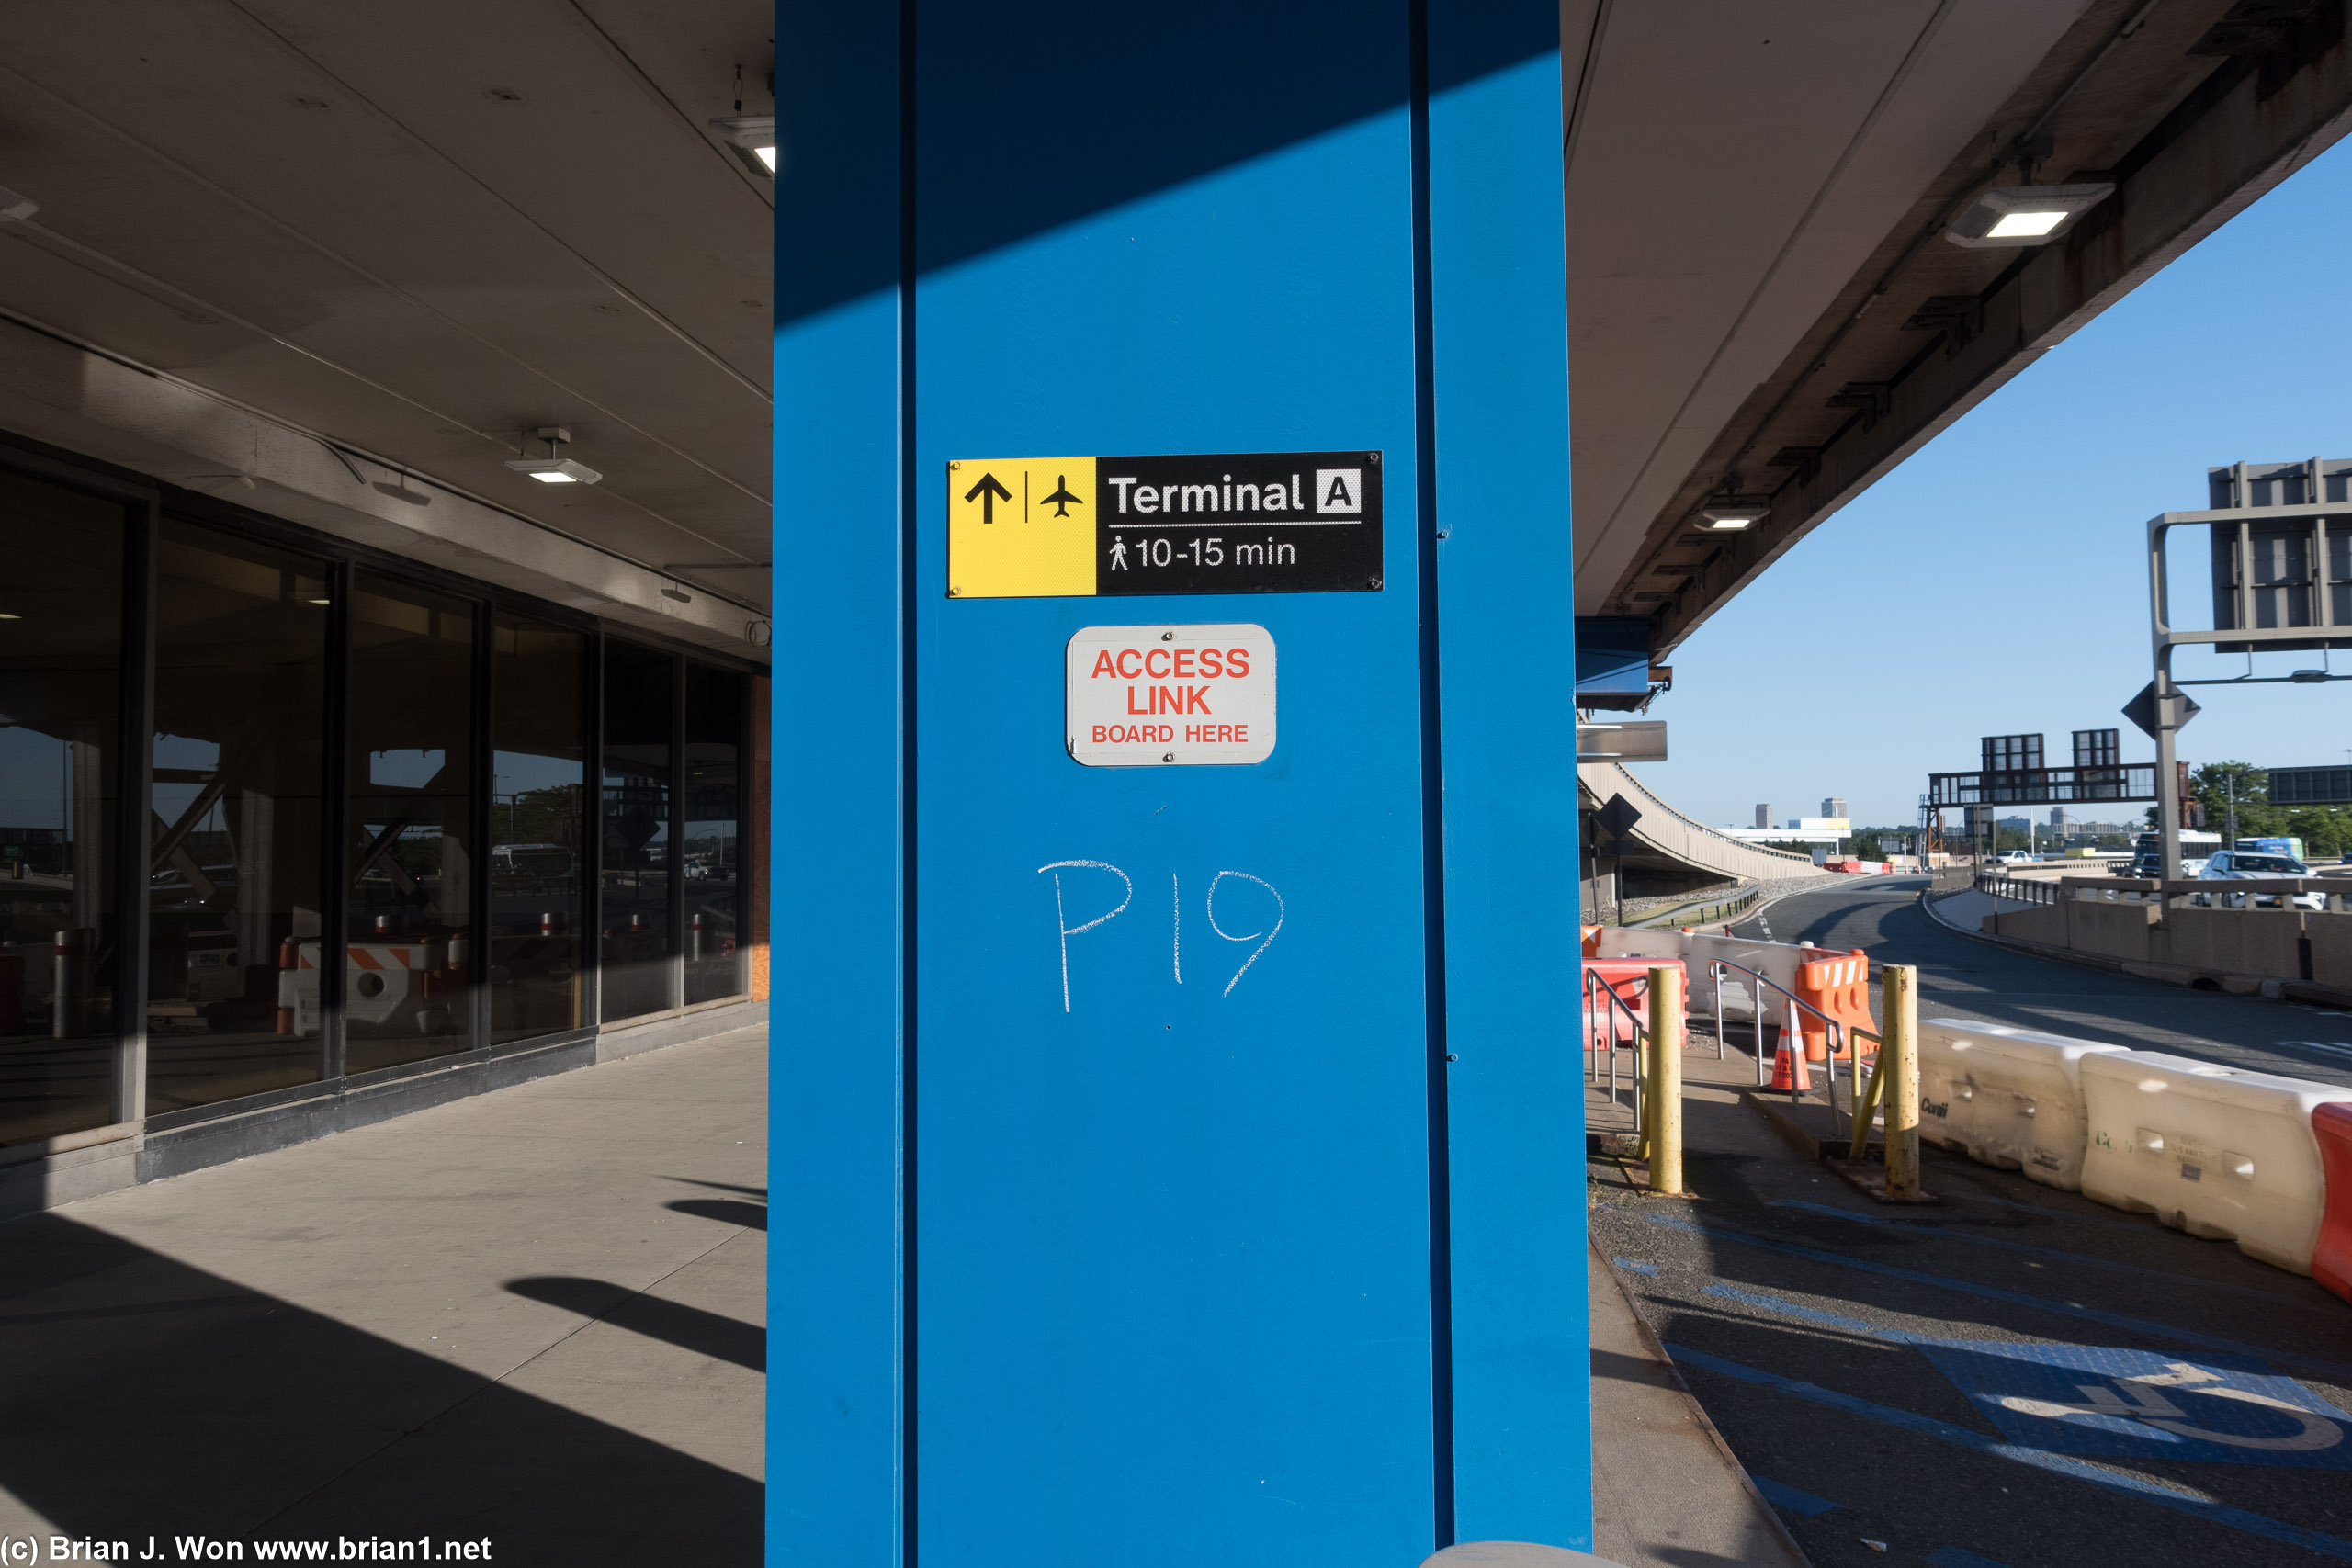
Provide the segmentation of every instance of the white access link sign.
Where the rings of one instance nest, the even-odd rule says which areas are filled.
[[[1272,751],[1276,738],[1276,649],[1271,634],[1255,624],[1081,627],[1066,649],[1066,739],[1070,757],[1084,766],[1237,765],[1263,761]]]

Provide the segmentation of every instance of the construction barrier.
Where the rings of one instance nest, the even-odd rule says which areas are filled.
[[[1986,1165],[2019,1171],[2032,1180],[2064,1190],[2080,1190],[2088,1131],[2079,1064],[2086,1055],[2123,1054],[2127,1048],[1996,1025],[1937,1018],[1920,1024],[1920,1135]]]
[[[1644,957],[1623,958],[1589,958],[1583,961],[1583,971],[1609,985],[1634,1013],[1646,1018],[1649,971],[1657,966],[1681,970],[1680,960]],[[1634,1036],[1634,1019],[1596,994],[1587,993],[1586,1040],[1589,1050],[1606,1029],[1617,1043],[1630,1043]]]
[[[2323,1220],[2312,1257],[2312,1274],[2316,1281],[2340,1296],[2352,1301],[2352,1104],[2327,1101],[2313,1108],[2312,1131],[2322,1156],[2325,1199]]]
[[[1601,934],[1607,928],[1598,925],[1586,925],[1581,927],[1581,952],[1587,957],[1599,955]]]
[[[2150,1052],[2085,1055],[2077,1060],[2088,1125],[2081,1189],[2086,1196],[2120,1208],[2154,1213],[2162,1223],[2202,1237],[2233,1239],[2247,1255],[2301,1274],[2309,1274],[2325,1206],[2324,1174],[2312,1118],[2320,1104],[2352,1102],[2352,1090]]]
[[[1588,955],[1605,958],[1650,957],[1684,961],[1689,954],[1691,933],[1686,929],[1666,928],[1641,929],[1616,927],[1598,927],[1597,945],[1588,948]]]
[[[1689,939],[1687,960],[1691,980],[1686,1006],[1712,1011],[1717,1004],[1715,981],[1708,966],[1710,961],[1720,960],[1742,965],[1792,992],[1795,990],[1797,967],[1816,951],[1809,948],[1727,935],[1694,933]],[[1722,1000],[1725,1013],[1750,1018],[1755,1012],[1754,982],[1746,976],[1734,973],[1724,977]],[[1786,1007],[1786,1000],[1768,991],[1764,1010],[1768,1016],[1777,1019]]]
[[[1798,962],[1792,991],[1802,1000],[1840,1025],[1839,1050],[1851,1050],[1850,1030],[1878,1031],[1869,1002],[1869,964],[1864,950],[1855,949],[1846,953]],[[1805,1057],[1814,1062],[1826,1061],[1829,1055],[1829,1031],[1824,1021],[1808,1014],[1800,1014]]]

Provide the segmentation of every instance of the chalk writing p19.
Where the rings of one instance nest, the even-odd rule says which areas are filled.
[[[1074,859],[1051,863],[1038,868],[1038,874],[1052,874],[1055,895],[1062,999],[1066,1014],[1071,1010],[1069,982],[1069,939],[1102,926],[1125,912],[1134,899],[1134,880],[1121,869],[1105,862]],[[1229,997],[1241,979],[1273,943],[1286,918],[1286,906],[1279,891],[1264,878],[1244,872],[1223,869],[1213,876],[1204,900],[1204,913],[1212,931],[1225,942],[1255,944],[1225,985],[1220,995]],[[1072,902],[1078,897],[1076,878],[1071,892],[1064,892],[1063,872],[1095,871],[1118,878],[1122,890],[1120,900],[1106,910],[1072,925]],[[1217,899],[1228,878],[1253,885],[1272,899],[1272,922],[1246,920],[1233,914],[1234,900],[1241,889],[1225,888],[1229,923],[1260,923],[1261,929],[1245,931],[1228,931],[1217,917]],[[1182,985],[1181,878],[1171,873],[1171,969],[1176,985]],[[1095,880],[1102,897],[1091,902],[1107,903],[1107,888]]]

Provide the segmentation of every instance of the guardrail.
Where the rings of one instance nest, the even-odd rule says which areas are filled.
[[[2061,886],[2047,880],[2013,878],[1992,873],[1978,873],[1973,879],[1973,886],[1976,890],[1996,897],[2041,906],[2054,905],[2061,900]]]
[[[1762,886],[1755,886],[1726,899],[1702,904],[1686,902],[1669,906],[1661,910],[1644,913],[1639,917],[1641,927],[1716,924],[1736,917],[1760,901],[1766,893]]]
[[[2352,885],[2337,877],[2222,878],[2182,878],[2068,877],[2054,879],[2017,878],[1988,872],[1976,874],[1973,886],[1990,895],[2046,908],[2065,900],[2136,904],[2157,903],[2168,907],[2254,908],[2267,901],[2273,908],[2296,897],[2319,895],[2324,910],[2342,912],[2352,907]]]

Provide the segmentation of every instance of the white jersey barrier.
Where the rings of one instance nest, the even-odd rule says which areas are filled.
[[[2202,1237],[2234,1239],[2243,1252],[2307,1276],[2325,1201],[2323,1164],[2311,1123],[2312,1108],[2326,1101],[2352,1101],[2352,1090],[2150,1052],[2122,1052],[2082,1056],[2079,1066],[2087,1114],[2087,1145],[2080,1187],[2086,1196],[2122,1208],[2154,1213],[2165,1224]]]
[[[1609,958],[1648,957],[1688,959],[1692,938],[1690,932],[1678,928],[1645,929],[1601,927],[1598,956]]]
[[[1730,936],[1694,933],[1688,939],[1689,1007],[1693,1012],[1713,1010],[1717,1004],[1715,978],[1706,966],[1714,959],[1728,962],[1759,974],[1789,992],[1795,992],[1798,964],[1817,957],[1833,956],[1819,949]],[[1731,973],[1724,977],[1722,1000],[1725,1014],[1750,1017],[1756,1012],[1755,982],[1745,975]],[[1767,991],[1764,1010],[1770,1018],[1779,1018],[1788,1006],[1785,997]]]
[[[2127,1048],[1969,1021],[1925,1020],[1918,1025],[1921,1135],[1985,1164],[2018,1170],[2034,1181],[2066,1190],[2080,1190],[2088,1136],[2079,1065],[2086,1056],[2124,1054]]]

